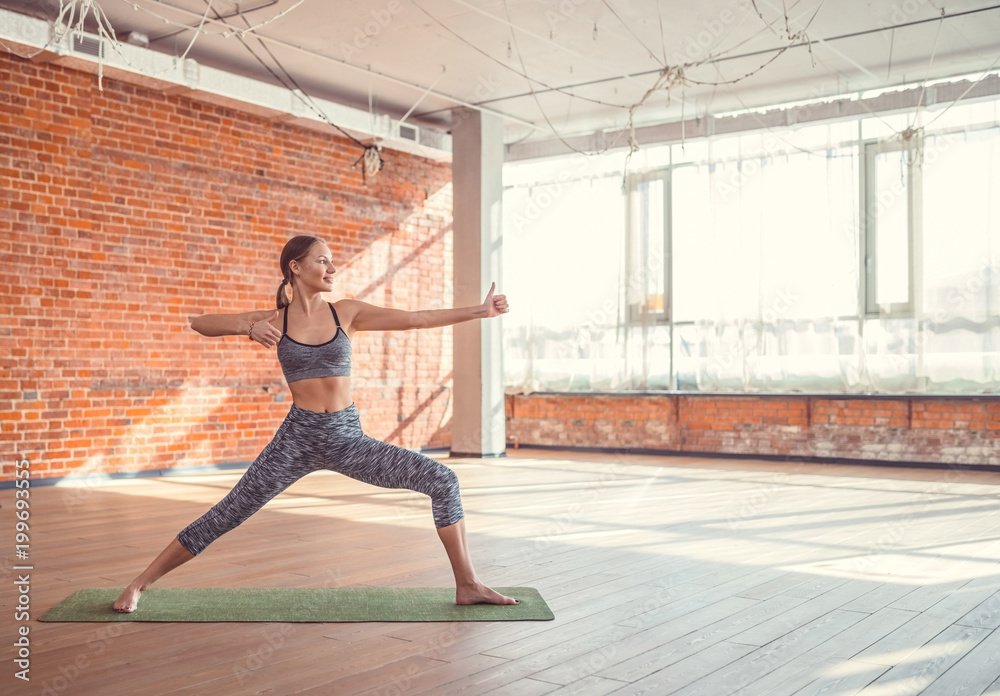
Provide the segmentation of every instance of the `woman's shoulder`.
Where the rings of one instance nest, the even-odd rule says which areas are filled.
[[[347,332],[349,338],[353,336],[353,323],[359,309],[365,303],[349,298],[343,298],[334,302],[330,302],[335,311],[341,327]]]
[[[353,316],[362,304],[360,301],[349,298],[342,298],[337,301],[329,302],[337,312],[339,316],[344,317],[344,315]]]

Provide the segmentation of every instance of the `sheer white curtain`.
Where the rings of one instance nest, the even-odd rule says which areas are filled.
[[[693,391],[879,393],[992,393],[1000,390],[1000,132],[994,123],[956,129],[956,120],[903,146],[888,127],[883,135],[858,137],[858,121],[778,133],[768,132],[652,149],[631,161],[628,186],[622,188],[623,155],[511,166],[505,171],[504,229],[505,285],[515,310],[505,317],[506,382],[510,391],[679,389]]]
[[[926,137],[920,154],[922,161],[922,300],[917,324],[908,326],[905,349],[909,360],[896,363],[899,376],[912,388],[933,391],[995,391],[1000,383],[1000,128]]]
[[[510,178],[504,190],[504,289],[512,308],[504,318],[505,382],[512,391],[575,390],[616,390],[623,387],[624,362],[620,333],[620,286],[623,262],[624,218],[620,176],[594,169],[587,161],[571,160],[550,167],[547,163],[520,171],[521,176]]]
[[[734,160],[677,167],[673,170],[673,226],[674,312],[677,388],[701,391],[748,391],[849,390],[858,384],[850,353],[844,355],[842,334],[857,325],[858,297],[859,230],[856,221],[858,190],[856,148],[832,146],[804,152],[783,141],[765,141],[763,136],[744,136]]]

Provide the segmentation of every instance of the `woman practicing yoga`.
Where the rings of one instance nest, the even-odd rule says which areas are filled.
[[[386,309],[348,298],[331,304],[321,296],[332,289],[335,271],[330,250],[322,240],[311,236],[296,236],[287,242],[279,259],[283,278],[276,297],[277,310],[263,310],[231,315],[204,315],[191,320],[192,329],[206,336],[244,335],[268,348],[277,346],[277,356],[294,400],[289,412],[274,436],[229,494],[198,520],[187,526],[121,594],[114,604],[115,612],[134,612],[141,593],[166,573],[195,557],[219,537],[241,524],[269,501],[307,473],[325,468],[380,487],[410,489],[430,496],[434,522],[454,572],[457,604],[518,604],[486,586],[477,578],[469,554],[457,477],[451,469],[424,455],[373,439],[364,434],[350,392],[351,338],[356,332],[441,327],[475,319],[495,317],[509,311],[505,296],[494,295],[495,283],[482,305],[444,310],[409,311]],[[287,299],[286,286],[292,286],[292,301]]]

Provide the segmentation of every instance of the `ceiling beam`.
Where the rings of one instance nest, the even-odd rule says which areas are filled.
[[[810,47],[821,42],[829,47],[830,42],[840,41],[886,31],[949,19],[991,11],[1000,10],[1000,3],[991,6],[963,11],[958,11],[941,16],[904,22],[894,25],[865,30],[819,39],[804,40],[788,46],[780,46],[733,55],[724,56],[704,62],[703,65],[709,65],[746,58],[770,55],[780,51],[798,48]],[[558,88],[566,90],[618,81],[622,78],[602,78],[564,85]],[[517,94],[481,101],[479,105],[490,104],[530,96],[529,91]],[[629,74],[630,78],[659,75],[660,69]],[[538,89],[533,92],[538,95],[553,91],[549,89]]]
[[[1000,74],[986,75],[977,82],[966,80],[935,84],[932,89],[925,90],[920,85],[903,90],[888,91],[868,98],[848,98],[737,114],[720,118],[709,116],[664,124],[635,128],[635,139],[641,145],[664,145],[716,135],[742,133],[786,127],[793,124],[815,123],[897,112],[905,112],[941,104],[1000,96]],[[614,149],[625,149],[628,143],[625,131],[611,131],[603,133],[506,145],[505,162],[535,159],[573,154],[574,150],[599,150],[604,144],[596,141],[613,142],[617,137],[623,146]]]

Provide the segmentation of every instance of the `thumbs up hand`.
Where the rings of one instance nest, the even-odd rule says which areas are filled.
[[[248,335],[250,339],[266,347],[272,347],[276,345],[280,339],[282,334],[279,330],[270,323],[278,318],[278,311],[268,314],[266,310],[258,313],[259,319],[252,321]]]
[[[494,295],[496,283],[493,282],[489,291],[483,304],[486,310],[486,318],[496,317],[509,311],[507,300],[505,295]]]

